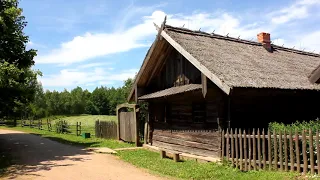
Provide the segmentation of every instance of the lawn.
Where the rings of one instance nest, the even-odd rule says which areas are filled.
[[[161,159],[159,153],[153,152],[147,150],[143,150],[128,151],[124,151],[118,152],[118,156],[122,159],[138,167],[139,167],[151,170],[151,172],[165,176],[169,176],[181,179],[190,179],[223,180],[228,180],[232,179],[241,180],[259,179],[264,180],[270,179],[271,180],[296,179],[300,176],[295,173],[282,172],[266,171],[255,171],[243,172],[228,165],[221,165],[214,163],[201,163],[194,161],[190,160],[176,163],[170,159]]]
[[[116,121],[117,119],[117,117],[116,116],[102,115],[81,115],[77,116],[70,116],[58,118],[64,120],[65,120],[71,125],[76,125],[77,122],[81,122],[82,125],[86,127],[93,127],[95,126],[95,122],[96,120],[105,121]],[[56,119],[52,121],[54,122],[58,120],[58,119]]]
[[[125,143],[120,141],[108,139],[95,138],[91,138],[85,139],[83,137],[74,135],[72,134],[58,134],[54,132],[50,132],[48,131],[25,127],[0,127],[0,129],[7,129],[21,131],[32,134],[38,135],[42,137],[48,138],[52,140],[60,142],[65,144],[76,145],[86,147],[108,147],[112,149],[119,148],[129,147],[133,147],[134,145],[135,144]]]

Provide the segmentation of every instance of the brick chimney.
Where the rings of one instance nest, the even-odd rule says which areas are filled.
[[[270,52],[272,52],[271,42],[270,39],[270,34],[268,33],[262,32],[258,34],[257,35],[258,42],[262,43],[263,47]]]

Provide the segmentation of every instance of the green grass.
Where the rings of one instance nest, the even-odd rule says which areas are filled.
[[[122,159],[138,167],[145,168],[150,170],[155,173],[160,175],[169,176],[181,179],[189,179],[226,180],[234,179],[239,180],[255,180],[259,179],[264,180],[270,179],[271,180],[296,179],[300,176],[298,174],[292,173],[269,171],[255,171],[243,172],[228,165],[221,165],[214,163],[199,163],[195,161],[190,160],[176,163],[170,159],[161,159],[159,153],[152,152],[147,150],[138,150],[134,151],[124,151],[118,152],[118,156]]]
[[[81,125],[87,127],[93,127],[95,126],[95,122],[96,120],[105,121],[116,121],[117,119],[117,117],[116,116],[102,115],[82,115],[78,116],[71,116],[58,118],[64,120],[65,120],[71,125],[76,125],[77,122],[81,122]],[[58,119],[55,120],[54,119],[52,123],[58,120]]]
[[[48,138],[52,140],[60,142],[65,144],[82,146],[83,147],[108,147],[112,149],[119,148],[132,147],[135,145],[128,143],[126,143],[115,140],[107,139],[95,138],[91,138],[85,139],[80,136],[78,136],[71,134],[58,134],[54,132],[44,131],[46,130],[41,130],[33,128],[25,127],[0,127],[0,129],[6,129],[22,131],[28,133],[38,135],[42,137]]]

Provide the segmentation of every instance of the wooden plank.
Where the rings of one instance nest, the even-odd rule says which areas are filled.
[[[235,149],[236,153],[235,151],[236,155],[236,159],[235,157],[236,164],[235,162],[236,165],[236,168],[238,168],[238,161],[239,155],[238,157],[239,152],[238,143],[238,131],[239,130],[235,129]]]
[[[295,132],[295,145],[296,157],[297,171],[299,173],[301,172],[300,163],[300,159],[299,144],[299,137],[297,129]]]
[[[178,43],[174,40],[164,31],[162,31],[161,34],[176,50],[181,54],[192,64],[198,69],[206,76],[215,84],[224,92],[227,94],[229,94],[231,88],[223,82],[215,75],[202,64],[188,52]]]
[[[240,149],[240,169],[242,172],[243,168],[243,147],[242,142],[243,144],[242,139],[242,133],[240,128],[239,131],[240,138],[239,139],[240,147],[239,151]]]
[[[233,130],[232,128],[230,134],[231,132],[231,161],[233,165],[234,162],[234,141]]]
[[[288,149],[287,144],[288,146],[287,141],[287,134],[285,130],[284,132],[284,153],[285,163],[285,167],[284,167],[286,172],[287,170],[288,172],[288,156],[287,151]]]
[[[221,155],[222,162],[224,159],[224,153],[225,149],[224,151],[225,144],[225,141],[224,130],[222,130],[222,142]]]
[[[314,156],[313,141],[313,134],[311,128],[309,130],[309,147],[310,157],[311,175],[314,175]]]
[[[251,139],[251,137],[252,136],[248,136],[248,140],[249,152],[248,158],[249,162],[249,166],[248,170],[250,171],[251,170],[251,166],[252,154]],[[250,131],[249,134],[250,135]]]
[[[201,73],[202,91],[203,96],[205,99],[207,92],[207,77],[202,73]]]
[[[257,142],[258,146],[258,161],[259,169],[261,169],[261,164],[262,166],[261,159],[261,142],[260,131],[259,128],[257,132],[258,138],[257,137],[258,144]]]
[[[273,136],[274,150],[274,167],[276,171],[278,168],[278,163],[277,165],[278,160],[278,156],[277,158],[278,153],[277,150],[278,150],[277,145],[277,141],[276,130],[273,130]]]
[[[271,165],[272,160],[272,156],[271,152],[272,154],[271,145],[271,133],[269,129],[268,130],[268,161],[271,162],[267,165],[269,165],[269,169],[271,172],[272,168],[272,163]]]
[[[290,169],[292,173],[294,170],[294,165],[293,167],[294,163],[294,159],[293,146],[292,131],[293,130],[290,130],[289,135],[289,139],[290,153]]]
[[[308,165],[307,152],[306,143],[306,139],[305,130],[302,130],[302,146],[303,162],[303,174],[305,174],[306,176],[308,169]]]
[[[283,150],[282,145],[283,145],[282,140],[282,133],[280,129],[279,134],[279,157],[280,167],[280,171],[284,170],[283,169],[283,153],[282,155]]]
[[[256,155],[256,142],[255,129],[253,129],[253,166],[254,170],[257,170],[256,166],[257,168],[256,160],[257,156]]]
[[[190,147],[202,149],[207,150],[215,150],[219,149],[219,145],[218,144],[214,145],[204,144],[196,142],[190,141],[186,141],[181,139],[170,137],[155,135],[153,135],[153,140],[156,141],[164,142],[172,144],[176,144],[185,146]]]
[[[262,147],[263,161],[263,169],[266,170],[266,154],[265,139],[265,132],[263,128],[262,135]]]
[[[320,154],[319,139],[319,132],[317,129],[316,134],[316,145],[317,149],[316,147],[317,151],[317,165],[318,175],[320,172]]]
[[[226,141],[226,160],[229,161],[229,131],[227,128],[226,136],[227,134]]]
[[[243,135],[244,133],[244,140],[243,138],[244,144],[244,156],[245,162],[244,160],[245,164],[245,171],[249,170],[248,169],[247,165],[248,167],[247,158],[247,143],[246,132],[245,129]]]
[[[135,144],[137,148],[140,144],[139,129],[139,122],[137,117],[136,106],[133,110],[133,114],[135,125]]]

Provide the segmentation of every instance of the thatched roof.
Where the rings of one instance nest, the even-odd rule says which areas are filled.
[[[145,95],[142,96],[138,98],[140,100],[153,99],[161,97],[165,97],[174,95],[182,93],[192,91],[199,90],[203,87],[202,86],[201,84],[190,84],[186,85],[173,87],[163,90],[153,93]]]
[[[214,35],[197,31],[192,31],[182,28],[166,26],[165,31],[168,35],[210,71],[220,79],[224,83],[231,87],[277,88],[286,89],[309,89],[320,90],[320,84],[312,84],[308,79],[308,77],[311,73],[320,63],[320,55],[272,45],[273,52],[268,52],[260,43],[251,41],[242,40],[234,38],[217,35]]]

